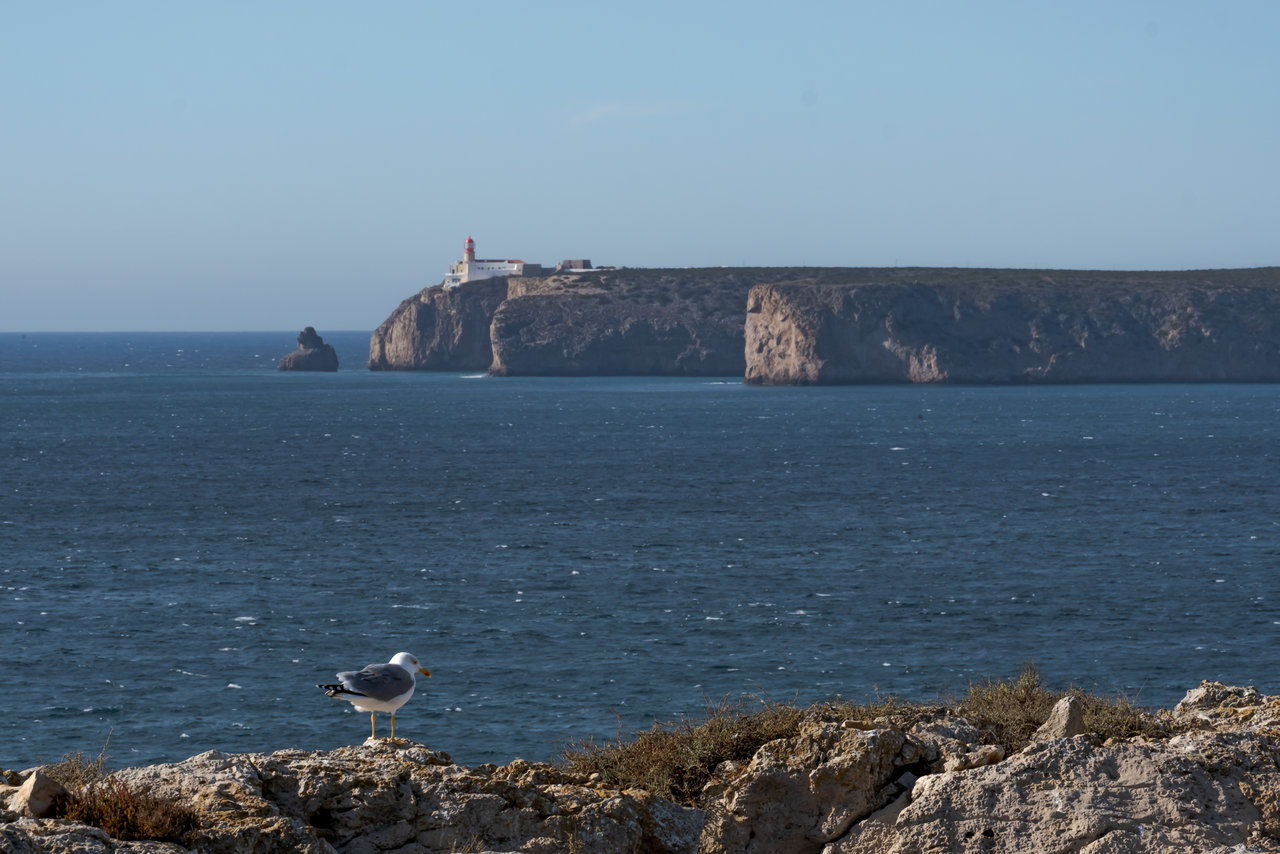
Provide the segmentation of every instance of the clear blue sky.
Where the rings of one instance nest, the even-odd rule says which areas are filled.
[[[1280,265],[1280,2],[1273,0],[826,2],[377,2],[0,2],[0,331],[374,329],[403,299],[440,280],[470,234],[482,256],[552,263],[568,257],[629,266],[780,265],[894,265],[1173,269]]]

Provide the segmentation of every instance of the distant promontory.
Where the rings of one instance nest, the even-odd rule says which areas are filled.
[[[369,366],[373,370],[485,371],[498,376],[738,376],[753,384],[1209,382],[1280,382],[1280,268],[1155,272],[930,268],[793,268],[613,269],[562,270],[552,275],[495,277],[447,288],[433,286],[402,302],[372,335]]]

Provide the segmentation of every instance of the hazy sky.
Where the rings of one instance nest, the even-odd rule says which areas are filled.
[[[1173,269],[1280,265],[1280,2],[1269,0],[829,2],[315,2],[0,2],[0,331],[374,329],[403,299],[440,280],[471,234],[481,256],[553,263],[568,257],[629,266],[790,265],[897,265]]]

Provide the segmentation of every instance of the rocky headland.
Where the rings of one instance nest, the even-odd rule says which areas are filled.
[[[1280,268],[1159,272],[1020,270],[945,268],[785,268],[603,269],[468,282],[450,291],[434,286],[403,302],[371,337],[369,368],[376,370],[473,370],[508,376],[586,375],[740,376],[754,384],[1179,382],[1280,382]]]
[[[808,271],[759,268],[732,270],[639,270],[606,268],[562,273],[550,276],[497,278],[465,283],[451,290],[432,286],[400,304],[372,336],[369,367],[374,370],[448,370],[481,371],[504,376],[665,375],[676,376],[741,376],[744,370],[743,325],[747,293],[759,282],[796,279]]]
[[[277,369],[283,371],[309,371],[336,372],[339,367],[338,357],[333,346],[324,342],[322,338],[313,327],[307,326],[297,335],[297,349],[281,358]]]
[[[596,852],[705,852],[709,854],[920,854],[927,852],[1026,852],[1088,854],[1131,852],[1280,852],[1280,698],[1208,681],[1188,693],[1175,709],[1158,712],[1143,731],[1104,737],[1091,729],[1079,696],[1069,694],[1059,699],[1041,725],[1016,751],[991,742],[980,723],[943,706],[914,709],[911,715],[850,716],[848,707],[813,707],[785,737],[768,741],[743,757],[711,767],[693,803],[677,803],[638,788],[617,785],[611,774],[517,760],[502,766],[457,767],[445,754],[411,742],[375,741],[327,752],[284,750],[269,755],[208,752],[176,764],[124,769],[98,784],[182,804],[191,817],[180,841],[131,841],[65,818],[53,818],[65,800],[51,768],[3,773],[9,785],[0,790],[0,850],[73,852],[144,851],[273,852]]]

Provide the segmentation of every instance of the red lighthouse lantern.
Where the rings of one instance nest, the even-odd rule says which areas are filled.
[[[464,260],[470,262],[475,260],[475,244],[473,239],[469,235],[464,244]]]

